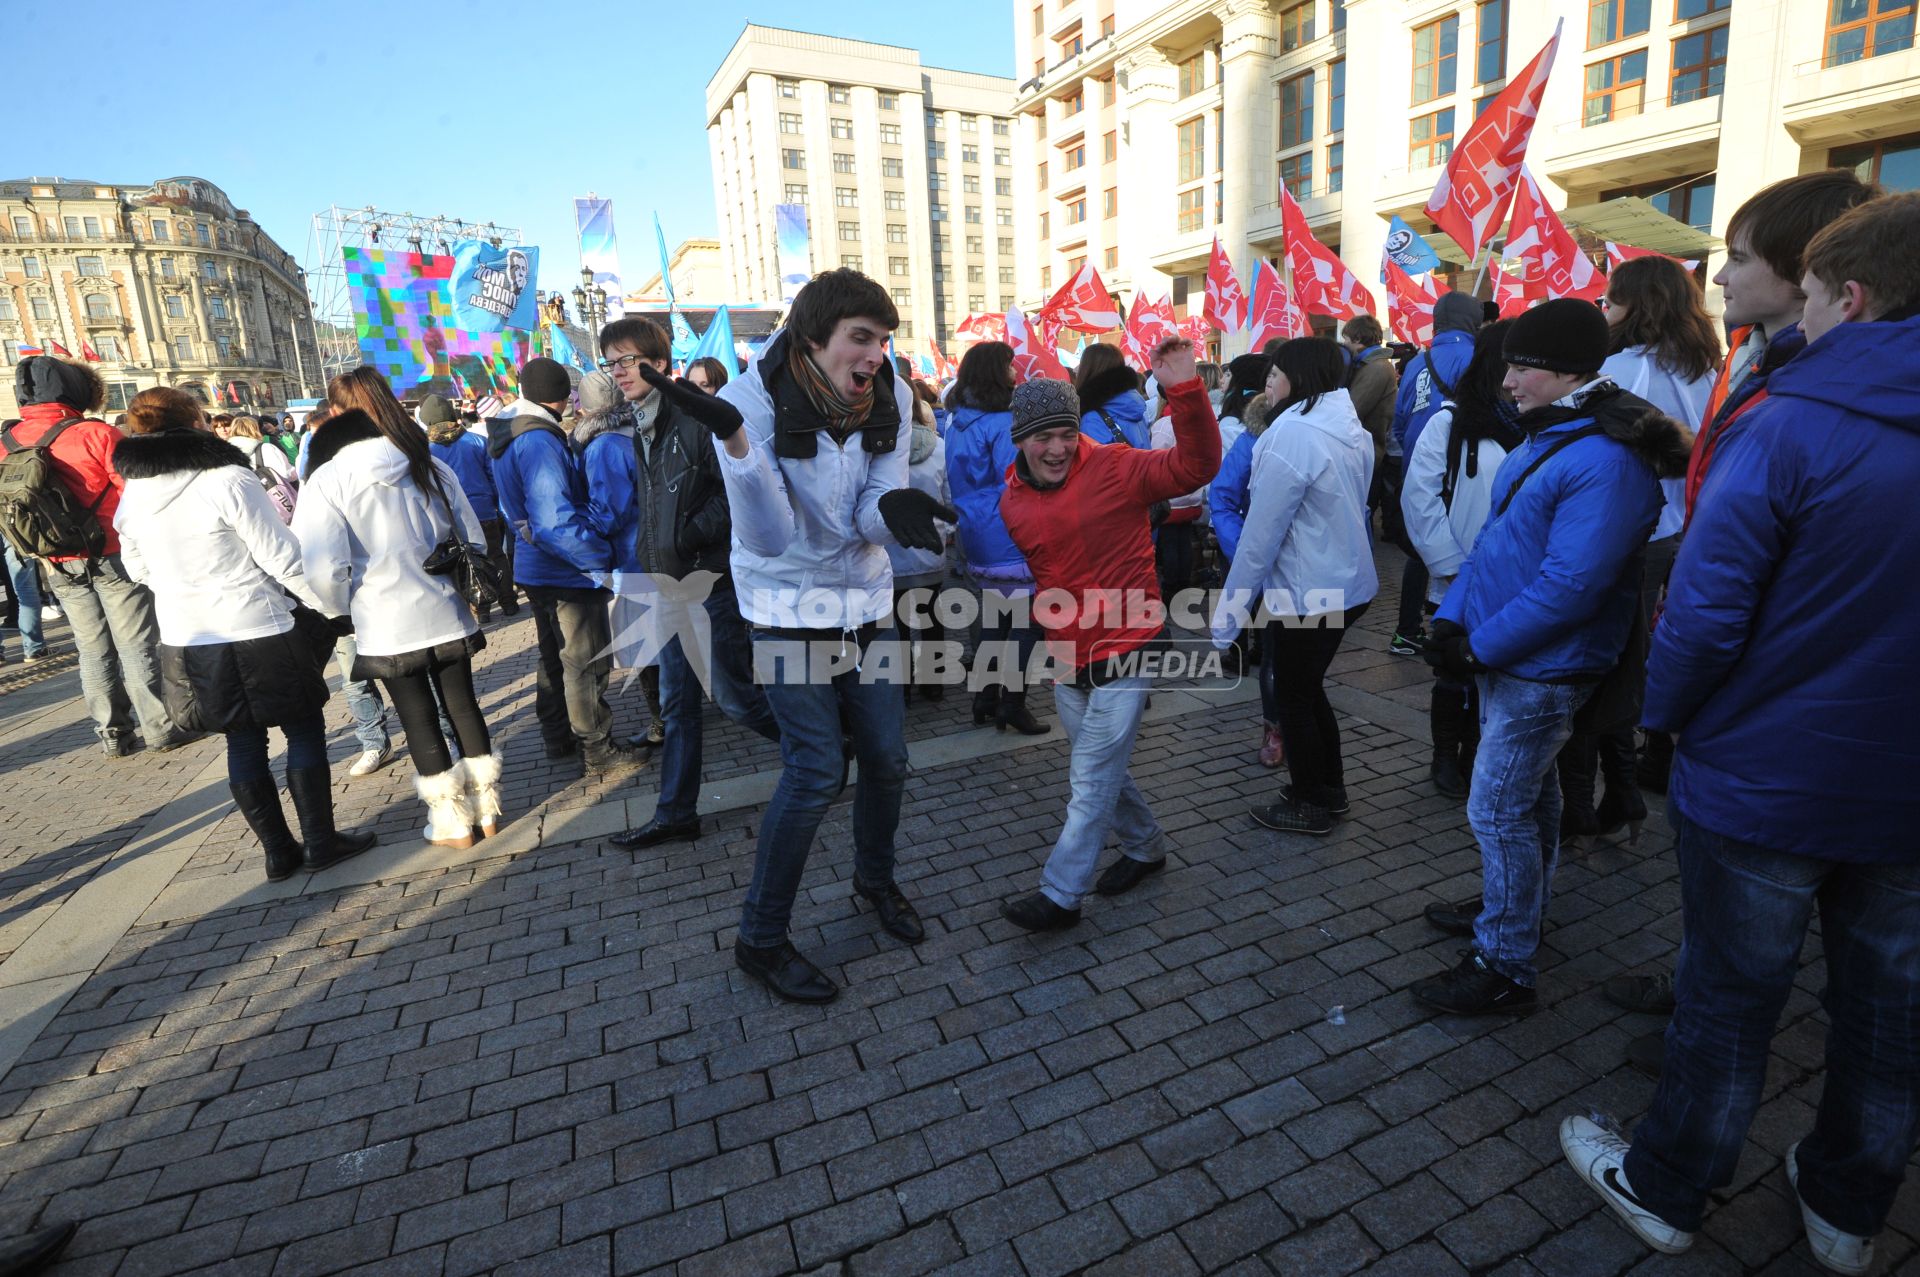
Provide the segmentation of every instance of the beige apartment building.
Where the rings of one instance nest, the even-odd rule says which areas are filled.
[[[1283,256],[1279,189],[1290,189],[1319,237],[1373,288],[1389,215],[1400,214],[1445,255],[1462,256],[1422,211],[1457,136],[1564,21],[1563,37],[1527,161],[1568,224],[1602,238],[1717,262],[1727,217],[1746,198],[1771,180],[1832,165],[1850,166],[1895,188],[1920,187],[1920,51],[1915,51],[1913,0],[1389,0],[1015,0],[1017,229],[1021,305],[1035,305],[1088,260],[1123,299],[1139,289],[1198,305],[1210,244],[1217,233],[1245,281],[1257,256]]]
[[[22,347],[61,348],[80,358],[90,346],[108,388],[108,412],[120,412],[139,390],[162,384],[184,387],[211,403],[226,403],[230,385],[245,407],[262,410],[282,405],[316,387],[319,367],[305,282],[294,260],[216,186],[201,179],[181,176],[135,187],[47,177],[0,181],[0,416],[18,416],[11,372]]]
[[[722,255],[733,301],[777,304],[781,296],[774,205],[803,204],[808,211],[810,273],[842,265],[855,267],[888,287],[902,317],[898,336],[922,354],[926,336],[946,343],[966,314],[1012,306],[1017,289],[1012,79],[925,66],[915,50],[749,24],[708,83],[706,101]]]

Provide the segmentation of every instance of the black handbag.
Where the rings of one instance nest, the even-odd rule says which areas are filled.
[[[448,512],[451,530],[432,551],[421,566],[430,575],[446,577],[461,597],[476,611],[497,606],[507,597],[507,587],[496,565],[483,555],[476,554],[460,534],[458,519],[443,491],[440,498]]]

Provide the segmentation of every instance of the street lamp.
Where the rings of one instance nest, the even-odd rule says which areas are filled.
[[[608,297],[603,287],[595,283],[593,269],[589,266],[581,266],[581,283],[572,290],[576,313],[580,315],[588,334],[592,358],[596,363],[600,360],[599,331],[606,321]]]

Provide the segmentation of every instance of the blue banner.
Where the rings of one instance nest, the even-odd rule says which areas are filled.
[[[609,318],[618,318],[624,314],[622,288],[619,270],[616,238],[613,223],[610,200],[590,196],[584,199],[575,198],[575,206],[581,264],[593,271],[594,283],[606,291]]]
[[[1385,254],[1409,275],[1417,275],[1439,269],[1442,261],[1428,243],[1399,216],[1395,215],[1390,218],[1389,232],[1385,242]],[[1385,279],[1384,269],[1380,278]]]
[[[711,356],[720,361],[730,377],[736,374],[737,364],[732,325],[728,309],[723,305],[717,309],[707,328],[692,351],[689,359],[697,359]]]
[[[683,364],[692,357],[698,343],[695,335],[683,314],[676,308],[670,312],[671,356],[676,365]]]
[[[784,305],[791,305],[798,292],[810,279],[809,231],[806,205],[783,204],[774,206],[776,225],[776,261],[781,280],[781,300]]]
[[[492,332],[507,328],[531,332],[537,325],[536,283],[538,276],[538,249],[533,247],[496,248],[484,240],[468,239],[454,244],[450,292],[455,328],[470,332]]]

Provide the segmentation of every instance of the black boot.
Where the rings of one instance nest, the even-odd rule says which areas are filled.
[[[1665,732],[1646,731],[1645,742],[1636,766],[1636,779],[1640,788],[1664,795],[1668,789],[1668,780],[1673,761],[1673,738]]]
[[[1430,695],[1430,725],[1433,753],[1430,769],[1430,778],[1439,794],[1454,799],[1464,798],[1467,793],[1466,780],[1460,769],[1461,738],[1464,714],[1464,696],[1459,688],[1436,683]]]
[[[651,756],[629,742],[618,742],[610,735],[597,740],[583,742],[584,766],[588,773],[605,773],[623,769],[644,766]]]
[[[287,787],[299,819],[304,846],[303,865],[309,872],[319,871],[368,849],[377,843],[377,836],[371,832],[339,831],[335,829],[329,767],[288,768]]]
[[[1596,835],[1605,837],[1615,834],[1624,827],[1628,831],[1627,843],[1636,844],[1649,810],[1637,786],[1635,753],[1631,731],[1598,738],[1597,745],[1599,769],[1605,781],[1604,795],[1595,810]]]
[[[1003,690],[997,683],[984,687],[975,693],[972,706],[973,723],[977,726],[998,718],[999,709]]]
[[[291,876],[302,864],[301,846],[291,832],[279,799],[278,787],[270,776],[264,780],[230,783],[230,791],[237,807],[262,845],[266,855],[266,876],[269,881],[281,881]]]
[[[1022,735],[1035,736],[1048,733],[1051,728],[1036,721],[1026,706],[1026,691],[1005,692],[1001,698],[996,723],[996,731],[1011,727]]]
[[[1557,778],[1562,792],[1563,810],[1560,831],[1562,842],[1576,838],[1589,838],[1600,830],[1594,808],[1594,794],[1597,766],[1597,751],[1594,738],[1577,732],[1563,748],[1556,761]]]

